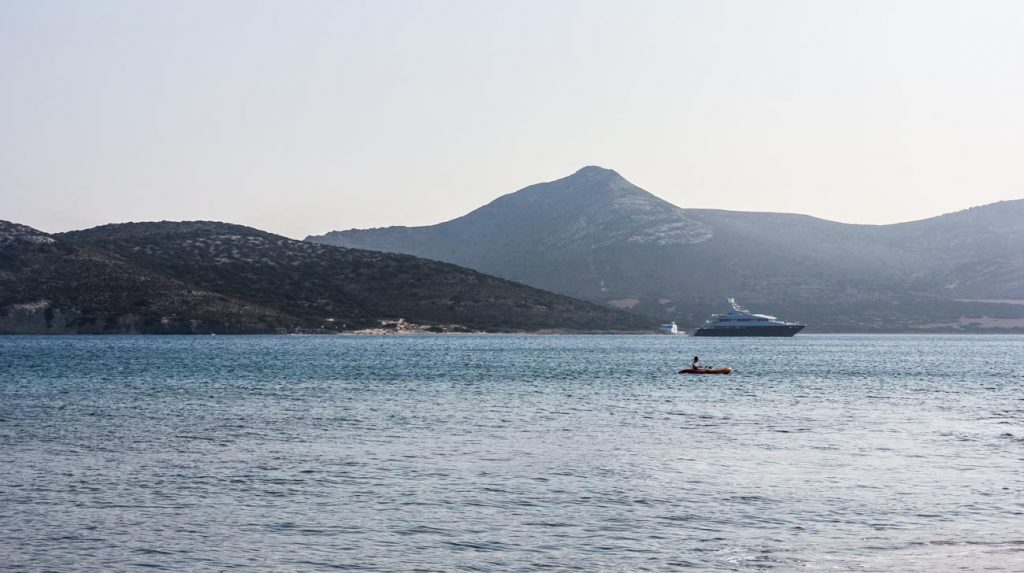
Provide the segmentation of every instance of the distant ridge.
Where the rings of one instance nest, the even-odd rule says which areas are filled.
[[[966,304],[962,299],[1024,299],[1024,200],[1007,201],[915,222],[879,226],[842,224],[803,215],[679,208],[637,187],[612,170],[590,166],[559,180],[533,185],[501,197],[457,219],[431,226],[338,231],[306,238],[312,242],[408,254],[458,264],[548,290],[695,326],[712,310],[721,310],[726,296],[735,296],[751,307],[810,324],[808,331],[1011,331],[1024,329],[1024,306]]]
[[[431,331],[644,331],[653,327],[653,321],[493,277],[454,265],[407,256],[305,243],[244,226],[202,221],[116,224],[51,236],[26,226],[0,221],[0,333],[222,333],[341,332],[370,328],[418,328]]]

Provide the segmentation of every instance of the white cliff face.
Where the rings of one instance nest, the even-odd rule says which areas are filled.
[[[709,240],[713,234],[710,227],[687,217],[682,210],[653,197],[645,197],[630,193],[621,196],[606,204],[597,204],[580,212],[580,215],[566,235],[565,240],[572,241],[587,240],[592,246],[606,246],[626,243],[637,244],[678,245],[699,243]]]

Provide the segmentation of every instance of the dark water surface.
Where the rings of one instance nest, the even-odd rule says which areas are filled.
[[[721,339],[657,336],[217,337],[0,337],[0,569],[7,571],[107,571],[534,570],[798,569],[803,570],[1024,570],[1024,337],[802,335],[791,339]],[[734,366],[732,376],[676,376],[694,353],[713,364]]]

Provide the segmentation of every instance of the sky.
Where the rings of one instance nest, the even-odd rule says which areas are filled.
[[[335,229],[432,224],[451,219],[524,186],[565,176],[589,164],[614,169],[632,182],[681,207],[802,213],[844,222],[879,224],[918,219],[1024,195],[1024,1],[733,1],[473,0],[397,1],[91,1],[0,0],[0,217],[53,233],[122,221],[203,219],[235,222],[298,238]]]

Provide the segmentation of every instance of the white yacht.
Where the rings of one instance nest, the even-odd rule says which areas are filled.
[[[662,324],[660,326],[660,330],[662,334],[679,334],[680,332],[675,321],[670,323]]]
[[[807,325],[798,323],[783,321],[773,316],[753,313],[738,304],[733,298],[727,299],[732,308],[727,314],[714,314],[699,328],[694,332],[694,336],[769,336],[784,337],[793,336]]]

